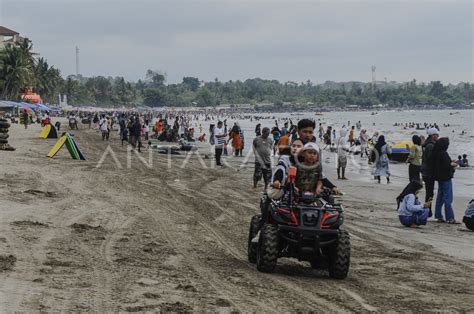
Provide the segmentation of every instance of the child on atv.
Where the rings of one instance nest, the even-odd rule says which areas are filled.
[[[320,195],[323,191],[322,168],[320,161],[320,153],[318,145],[312,142],[302,145],[302,140],[295,140],[291,148],[294,154],[288,159],[281,158],[279,162],[280,170],[278,167],[273,177],[272,186],[267,193],[269,197],[264,197],[261,204],[262,218],[259,224],[259,229],[267,221],[269,212],[269,206],[272,199],[281,199],[285,193],[285,184],[290,173],[289,173],[293,163],[297,171],[295,181],[295,192],[299,195]]]
[[[306,194],[320,195],[323,191],[322,176],[322,166],[320,162],[320,154],[318,145],[312,142],[308,142],[310,143],[305,144],[303,148],[301,153],[302,161],[298,161],[296,166],[297,170],[295,181],[295,189],[297,193],[301,195]]]

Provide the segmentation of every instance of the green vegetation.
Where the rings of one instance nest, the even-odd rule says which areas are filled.
[[[158,71],[148,70],[143,81],[129,82],[122,77],[115,78],[99,76],[90,78],[70,76],[65,79],[61,77],[59,70],[51,66],[42,58],[35,59],[31,51],[31,42],[26,40],[22,45],[4,48],[0,53],[0,94],[2,99],[18,100],[22,91],[30,87],[42,97],[45,103],[56,103],[59,93],[67,95],[69,104],[74,105],[88,105],[108,107],[130,107],[143,105],[152,107],[163,106],[215,106],[221,104],[244,104],[271,103],[281,108],[287,103],[297,103],[301,106],[328,106],[343,107],[348,106],[369,107],[380,104],[386,104],[391,107],[424,105],[428,106],[469,104],[474,101],[474,85],[469,83],[460,83],[456,85],[444,85],[439,81],[434,81],[428,84],[413,81],[406,83],[384,82],[370,83],[354,82],[344,83],[328,82],[316,85],[309,81],[302,83],[291,82],[281,83],[275,80],[266,80],[258,78],[241,81],[220,82],[217,78],[210,82],[204,82],[194,77],[184,77],[180,84],[166,84],[166,74]]]

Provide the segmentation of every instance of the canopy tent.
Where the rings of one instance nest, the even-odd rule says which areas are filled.
[[[24,102],[20,102],[18,105],[22,108],[26,107],[35,110],[48,111],[52,111],[51,110],[48,106],[41,104],[35,104]]]
[[[0,108],[7,109],[14,108],[19,105],[18,104],[18,103],[10,101],[0,101]]]
[[[61,108],[53,107],[49,107],[50,111],[55,112],[60,112],[63,110]]]
[[[17,103],[16,106],[21,109],[23,109],[34,110],[38,108],[35,105],[23,102],[19,103]]]

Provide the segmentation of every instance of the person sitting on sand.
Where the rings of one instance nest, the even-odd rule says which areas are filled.
[[[459,167],[463,167],[463,163],[462,156],[460,155],[458,155],[458,160],[455,162],[457,163]]]
[[[203,134],[198,137],[198,141],[203,142],[207,141],[206,140],[206,134],[205,133]]]
[[[422,206],[417,196],[419,192],[423,186],[420,182],[415,180],[416,181],[411,181],[401,194],[398,196],[397,200],[401,200],[399,206],[398,211],[399,215],[399,219],[402,225],[409,227],[416,227],[420,225],[426,225],[429,213],[430,202],[427,202]]]
[[[463,157],[462,161],[462,165],[459,166],[461,167],[469,167],[469,163],[467,158],[467,154],[463,154],[462,157]]]

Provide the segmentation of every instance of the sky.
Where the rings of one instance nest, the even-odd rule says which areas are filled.
[[[256,77],[286,81],[322,83],[327,80],[338,81],[371,81],[371,65],[376,65],[376,80],[429,82],[436,79],[449,84],[473,80],[473,1],[384,1],[380,0],[358,1],[246,0],[177,0],[171,1],[149,0],[0,0],[0,25],[13,29],[33,41],[35,51],[60,70],[64,77],[75,72],[75,46],[79,47],[80,73],[84,76],[122,76],[133,81],[144,78],[147,68],[166,72],[168,83],[180,82],[184,76],[193,76],[203,80],[243,80]]]

